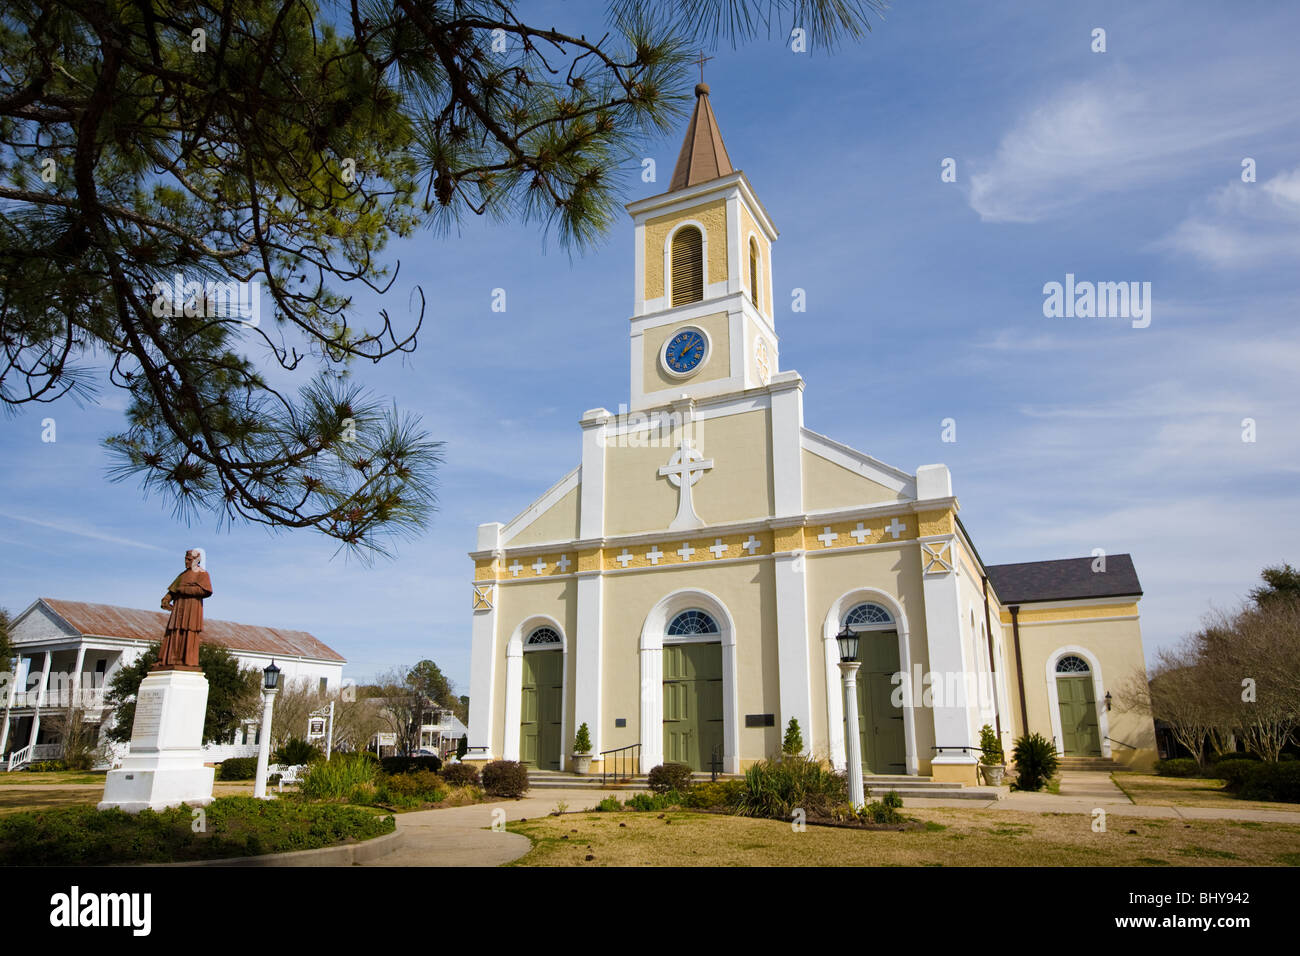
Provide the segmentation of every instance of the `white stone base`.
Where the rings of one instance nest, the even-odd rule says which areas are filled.
[[[116,807],[131,813],[146,809],[159,810],[180,805],[203,806],[211,803],[215,769],[203,765],[202,736],[209,684],[202,672],[182,671],[156,671],[146,676],[139,688],[130,750],[121,767],[108,773],[103,800],[97,805],[100,810]]]

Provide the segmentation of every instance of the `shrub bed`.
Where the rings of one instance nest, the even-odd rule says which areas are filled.
[[[847,776],[825,767],[819,762],[808,758],[788,756],[778,761],[762,761],[750,767],[741,781],[733,811],[739,815],[788,820],[795,809],[802,809],[809,819],[831,818],[835,810],[848,802]]]
[[[158,812],[146,810],[132,816],[117,809],[99,811],[87,805],[11,814],[0,817],[0,865],[100,865],[216,859],[319,848],[347,841],[370,839],[395,830],[394,817],[355,807],[287,801],[267,801],[246,797],[221,797],[208,806],[200,819],[186,806]],[[198,819],[205,821],[201,832],[193,832]]]
[[[309,799],[333,801],[346,800],[350,802],[366,804],[375,802],[380,771],[378,763],[364,754],[338,754],[328,761],[319,761],[312,764],[300,779],[299,794]]]
[[[523,765],[515,761],[497,760],[489,763],[482,769],[481,778],[483,789],[488,795],[498,797],[521,797],[529,790],[529,782],[527,770]]]
[[[1253,770],[1261,764],[1255,759],[1243,757],[1230,757],[1221,760],[1210,769],[1209,775],[1216,779],[1223,780],[1226,788],[1232,790],[1240,787]]]
[[[684,793],[690,790],[692,785],[691,768],[685,764],[677,763],[668,763],[654,766],[648,773],[648,785],[653,792],[661,794],[673,791]]]

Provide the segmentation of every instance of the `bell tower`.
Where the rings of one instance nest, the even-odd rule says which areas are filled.
[[[709,99],[709,86],[702,82],[695,87],[696,101],[667,192],[626,205],[634,223],[636,248],[634,310],[631,319],[631,410],[642,410],[667,405],[685,396],[700,399],[764,387],[779,368],[772,302],[771,251],[778,233],[743,172],[732,166]]]

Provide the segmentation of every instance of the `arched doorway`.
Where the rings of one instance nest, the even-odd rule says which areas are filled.
[[[665,762],[685,763],[695,770],[708,770],[714,758],[721,762],[724,752],[723,660],[720,628],[714,618],[703,610],[693,608],[680,612],[671,619],[665,631],[663,653],[663,741]]]
[[[1102,756],[1100,724],[1091,665],[1082,656],[1067,653],[1058,659],[1055,669],[1055,677],[1061,732],[1061,749],[1065,756]]]
[[[534,629],[523,643],[522,678],[520,709],[520,763],[540,769],[559,770],[561,766],[563,706],[563,640],[552,627],[543,626]]]
[[[873,602],[863,602],[852,607],[844,616],[843,622],[860,635],[859,658],[861,665],[857,676],[858,728],[864,772],[879,774],[907,774],[907,754],[903,708],[894,706],[892,698],[897,685],[894,676],[901,671],[897,626],[891,614],[882,606]]]

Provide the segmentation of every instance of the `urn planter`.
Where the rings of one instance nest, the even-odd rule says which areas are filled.
[[[576,774],[585,775],[589,773],[592,758],[591,754],[573,754],[571,757],[573,765],[573,769]]]
[[[987,785],[994,786],[1001,786],[1006,769],[1004,765],[992,765],[980,764],[980,769]]]

